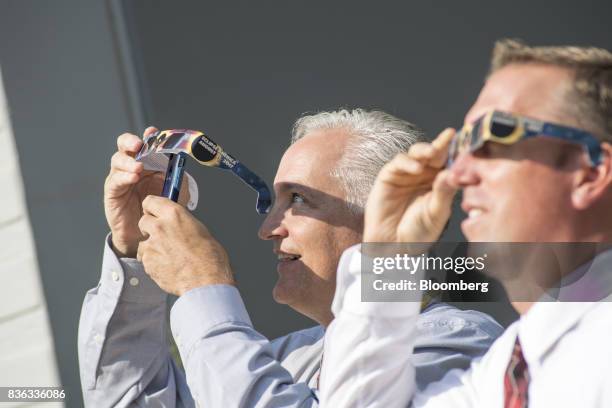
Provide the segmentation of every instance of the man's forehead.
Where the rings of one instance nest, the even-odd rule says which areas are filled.
[[[547,64],[525,63],[517,63],[505,66],[494,73],[488,78],[476,102],[465,117],[465,123],[471,123],[490,110],[500,110],[533,117],[542,120],[556,122],[567,122],[565,99],[571,82],[572,74],[569,69]]]
[[[327,182],[331,179],[330,175],[331,171],[342,157],[349,136],[347,131],[342,129],[327,129],[310,133],[290,146],[281,159],[274,183],[300,183],[308,185]]]

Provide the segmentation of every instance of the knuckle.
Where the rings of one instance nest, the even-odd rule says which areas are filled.
[[[169,206],[166,212],[167,215],[170,219],[175,220],[179,218],[180,214],[179,208],[175,205],[171,205],[173,206]]]
[[[419,161],[412,157],[407,157],[402,161],[403,165],[407,165],[410,166],[414,164],[415,163],[419,163],[417,162]]]
[[[115,152],[111,158],[111,168],[119,169],[123,166],[124,158],[124,154],[121,151]]]
[[[430,146],[430,144],[426,142],[417,142],[412,145],[412,148],[413,150],[426,149]]]
[[[124,144],[126,140],[129,136],[129,133],[123,133],[117,137],[117,145],[120,150]]]
[[[142,202],[142,203],[143,208],[149,207],[151,199],[152,195],[147,195]]]
[[[127,132],[122,134],[117,138],[117,145],[120,151],[124,151],[128,149],[128,145],[135,140],[139,140],[139,138],[135,135]]]
[[[115,167],[120,153],[117,150],[111,157],[110,164],[111,162],[111,167]]]
[[[427,145],[423,143],[417,143],[413,145],[412,145],[408,151],[408,154],[409,156],[417,154],[423,152],[426,148]]]
[[[408,158],[408,153],[399,153],[388,163],[384,166],[386,169],[388,171],[393,169],[400,165]]]
[[[141,232],[145,229],[145,216],[143,216],[138,222],[138,227]]]
[[[397,162],[397,157],[388,162],[384,165],[383,166],[378,175],[377,178],[380,178],[390,172],[396,164]]]
[[[110,172],[106,177],[104,183],[104,188],[105,190],[112,185],[113,175],[112,171],[111,173]]]
[[[160,223],[156,222],[152,222],[150,226],[150,230],[153,234],[157,234],[161,232],[162,230]]]

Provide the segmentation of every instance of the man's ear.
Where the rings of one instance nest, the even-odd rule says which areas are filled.
[[[580,173],[576,181],[576,185],[572,194],[572,202],[575,208],[581,210],[589,208],[606,194],[612,193],[612,145],[606,141],[601,144],[602,152],[600,164],[594,167]]]

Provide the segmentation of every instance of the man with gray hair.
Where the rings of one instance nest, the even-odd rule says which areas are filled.
[[[149,194],[158,194],[159,186],[149,186],[141,165],[132,158],[143,143],[136,135],[124,134],[118,138],[119,151],[115,154],[105,188],[105,207],[111,235],[107,238],[100,285],[86,294],[79,330],[79,357],[84,396],[87,406],[105,406],[314,407],[318,405],[318,381],[325,329],[332,320],[331,305],[335,288],[335,273],[341,252],[362,240],[364,203],[379,170],[399,152],[405,151],[422,136],[412,124],[382,112],[357,109],[320,113],[300,118],[294,126],[291,144],[281,160],[274,183],[275,202],[259,231],[259,238],[272,241],[278,260],[278,280],[272,292],[275,300],[316,321],[320,325],[270,341],[254,330],[233,278],[227,254],[202,223],[195,219],[182,205]],[[477,312],[460,310],[438,302],[426,302],[419,318],[419,338],[414,353],[417,364],[417,382],[423,386],[440,378],[450,368],[467,368],[473,358],[482,355],[502,330],[490,317]],[[186,368],[184,372],[175,365],[166,343],[166,292],[179,296],[170,313],[171,330]]]

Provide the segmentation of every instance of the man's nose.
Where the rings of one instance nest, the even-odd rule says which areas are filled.
[[[461,153],[456,159],[450,168],[451,174],[460,187],[477,184],[480,182],[479,169],[479,159],[471,153]]]
[[[258,231],[258,235],[260,239],[265,240],[269,240],[286,237],[288,235],[288,231],[284,224],[284,217],[282,211],[272,208],[264,220]]]

